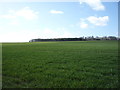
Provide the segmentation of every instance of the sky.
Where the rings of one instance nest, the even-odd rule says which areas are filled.
[[[41,38],[45,39],[46,38],[70,38],[86,36],[94,36],[94,37],[98,36],[102,37],[103,36],[118,36],[118,2],[102,2],[99,0],[94,0],[94,2],[89,0],[79,0],[79,2],[10,2],[8,3],[4,2],[0,2],[0,42],[27,42],[32,39]]]

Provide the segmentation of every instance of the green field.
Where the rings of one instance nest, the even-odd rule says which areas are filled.
[[[23,43],[3,43],[2,46],[3,51],[2,52],[3,56],[2,57],[2,71],[2,77],[3,81],[2,82],[3,88],[114,88],[118,87],[118,41],[66,41],[64,42],[43,42]]]

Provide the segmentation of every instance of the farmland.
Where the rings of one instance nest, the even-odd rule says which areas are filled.
[[[2,76],[3,74],[2,79],[3,79],[2,83],[2,87],[5,88],[114,88],[118,87],[118,41],[66,41],[61,42],[63,41],[59,42],[41,42],[21,43],[3,43],[2,46],[3,51],[2,52]]]

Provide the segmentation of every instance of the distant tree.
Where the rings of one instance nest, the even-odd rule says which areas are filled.
[[[116,40],[118,39],[114,36],[109,36],[109,38],[108,36],[109,40]]]

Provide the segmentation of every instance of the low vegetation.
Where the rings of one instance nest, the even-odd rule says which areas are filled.
[[[60,41],[62,42],[41,42],[21,43],[3,43],[3,59],[2,63],[3,67],[3,73],[2,71],[3,77],[3,88],[55,88],[114,88],[118,87],[118,66],[117,61],[118,63],[118,41],[68,41],[64,42]]]

